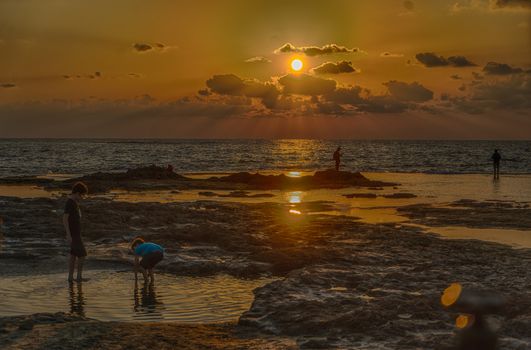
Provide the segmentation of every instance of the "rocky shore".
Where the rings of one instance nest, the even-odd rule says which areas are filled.
[[[89,252],[87,268],[123,269],[131,265],[127,246],[131,238],[139,234],[165,245],[168,254],[159,269],[175,275],[206,276],[221,273],[239,277],[276,276],[280,279],[255,290],[255,299],[250,309],[241,316],[237,324],[187,326],[175,324],[112,323],[60,315],[52,322],[48,316],[0,317],[0,347],[10,349],[36,348],[67,349],[73,338],[81,349],[126,349],[137,343],[144,347],[206,349],[250,348],[265,349],[369,349],[451,349],[456,331],[454,320],[458,314],[444,309],[440,302],[441,293],[451,283],[459,282],[463,287],[492,290],[506,298],[507,304],[500,314],[489,316],[489,321],[498,332],[502,349],[525,349],[531,347],[531,250],[472,240],[444,240],[420,228],[404,224],[365,224],[353,217],[304,214],[312,211],[319,212],[331,204],[324,202],[299,203],[302,214],[290,213],[291,205],[274,203],[245,204],[204,201],[177,203],[129,203],[97,198],[83,202],[83,232]],[[17,274],[26,275],[61,270],[66,263],[66,248],[61,220],[64,199],[0,197],[0,215],[3,219],[0,243],[0,275],[5,276]],[[426,204],[399,208],[412,223],[452,224],[467,227],[529,227],[529,207],[527,203],[480,201],[459,201],[442,208]]]

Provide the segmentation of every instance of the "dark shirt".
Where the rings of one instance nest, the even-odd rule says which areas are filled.
[[[65,205],[64,214],[68,214],[68,220],[70,232],[72,238],[80,238],[81,232],[81,223],[80,225],[81,214],[80,209],[76,201],[69,198]]]
[[[501,155],[499,153],[495,153],[492,155],[492,159],[494,163],[499,163],[501,159]]]
[[[340,152],[336,150],[333,155],[333,158],[337,163],[340,159]]]

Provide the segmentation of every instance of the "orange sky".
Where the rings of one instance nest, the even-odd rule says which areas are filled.
[[[486,138],[531,139],[531,88],[529,82],[531,63],[531,5],[519,0],[427,1],[329,1],[325,2],[293,1],[139,1],[3,0],[0,4],[0,137],[198,137],[423,138]],[[304,62],[303,72],[295,73],[290,70],[290,62],[295,56]]]

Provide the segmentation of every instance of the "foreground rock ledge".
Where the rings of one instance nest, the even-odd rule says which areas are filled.
[[[79,349],[128,349],[155,349],[159,350],[174,349],[188,350],[205,349],[274,349],[289,350],[297,348],[293,340],[277,337],[260,337],[235,328],[235,324],[230,323],[220,324],[190,325],[174,323],[141,323],[119,322],[103,322],[61,313],[50,314],[46,313],[25,316],[0,318],[0,348],[5,350],[52,349],[62,350]]]

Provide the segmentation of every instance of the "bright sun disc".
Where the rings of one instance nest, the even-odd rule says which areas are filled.
[[[291,66],[294,71],[300,71],[302,69],[303,65],[302,61],[299,59],[295,59],[291,62]]]

